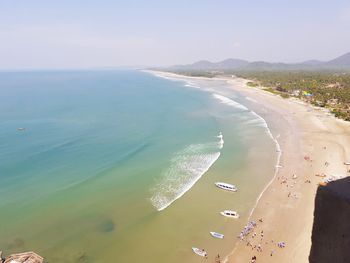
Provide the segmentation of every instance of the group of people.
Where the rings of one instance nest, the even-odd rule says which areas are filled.
[[[256,251],[257,252],[263,252],[263,249],[262,245],[264,244],[268,245],[270,243],[268,242],[263,243],[264,236],[264,232],[262,229],[259,233],[252,231],[257,227],[257,223],[254,221],[250,221],[244,228],[238,237],[241,241],[245,240],[247,242],[247,246],[251,247],[251,249]],[[279,248],[284,248],[287,244],[283,241],[277,243],[273,240],[271,240],[271,244],[274,246],[278,245],[276,246]],[[258,258],[254,255],[251,260],[252,263],[256,262]],[[272,257],[275,252],[273,248],[270,253],[270,257],[271,255]],[[259,221],[259,222],[263,222],[262,217]]]
[[[277,244],[279,248],[284,248],[286,245],[286,243],[284,242],[280,242]]]
[[[244,228],[240,234],[239,234],[238,238],[242,240],[247,236],[249,235],[249,234],[257,225],[255,221],[250,221]]]

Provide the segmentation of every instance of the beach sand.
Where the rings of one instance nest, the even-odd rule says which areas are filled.
[[[244,240],[236,243],[232,253],[226,257],[225,261],[235,263],[251,262],[252,257],[256,256],[256,262],[296,262],[300,263],[307,262],[311,246],[311,237],[313,220],[314,200],[318,184],[333,175],[349,175],[347,168],[343,163],[350,160],[350,123],[337,119],[323,109],[314,107],[294,98],[285,99],[258,88],[251,88],[246,85],[247,80],[236,78],[217,78],[227,81],[233,89],[252,101],[252,109],[265,118],[282,151],[280,162],[280,167],[274,178],[259,197],[249,220],[257,221],[257,226]],[[155,73],[164,77],[177,78],[187,80],[196,78],[181,76],[169,73]],[[286,246],[282,249],[277,246],[277,242],[285,242]],[[316,174],[326,174],[326,179],[315,175]]]
[[[314,175],[319,174],[326,174],[327,178],[333,175],[340,176],[349,175],[347,168],[343,163],[350,157],[350,123],[337,119],[323,109],[313,107],[296,99],[285,99],[257,88],[246,87],[246,80],[238,79],[228,80],[237,91],[257,101],[261,111],[265,111],[269,117],[266,121],[274,127],[274,132],[280,134],[278,140],[282,150],[280,168],[276,177],[263,194],[257,206],[252,215],[251,219],[257,221],[258,225],[247,239],[253,245],[247,245],[246,241],[240,242],[228,258],[228,262],[251,262],[252,257],[256,255],[256,262],[307,262],[311,246],[311,239],[315,194],[319,183],[326,179]],[[286,248],[277,247],[277,242],[286,242]],[[256,251],[260,243],[262,251]],[[251,238],[255,232],[256,236]]]

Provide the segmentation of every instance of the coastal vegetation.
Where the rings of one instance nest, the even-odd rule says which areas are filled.
[[[246,83],[248,84],[247,85],[251,87],[257,87],[258,85],[256,82],[250,81]]]
[[[350,72],[346,71],[342,72],[320,71],[319,72],[311,71],[297,71],[287,72],[283,71],[273,72],[270,71],[266,72],[236,72],[235,75],[242,78],[251,79],[249,86],[257,86],[262,87],[266,90],[273,93],[278,94],[285,98],[291,97],[295,97],[308,102],[316,106],[329,108],[331,113],[332,113],[337,117],[345,120],[350,121]]]
[[[225,70],[221,71],[199,70],[174,70],[170,72],[184,75],[198,77],[206,77],[210,78],[222,76],[230,77],[235,76],[248,79],[247,86],[252,87],[260,87],[269,92],[279,95],[284,98],[295,97],[312,104],[316,106],[327,108],[337,117],[350,122],[350,70],[338,71],[285,71],[281,70],[277,71],[245,71]]]
[[[162,70],[187,76],[212,78],[218,76],[223,76],[230,77],[234,75],[242,78],[249,79],[246,86],[253,87],[260,87],[265,90],[279,95],[284,98],[295,97],[308,102],[314,105],[328,108],[337,117],[345,120],[350,121],[350,52],[328,61],[310,60],[295,64],[281,63],[273,63],[262,61],[255,61],[251,62],[239,59],[228,59],[217,62],[211,62],[206,60],[202,60],[191,64],[172,66]]]

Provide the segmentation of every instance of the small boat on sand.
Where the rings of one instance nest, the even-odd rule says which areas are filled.
[[[350,162],[344,162],[344,165],[350,165]]]
[[[192,251],[196,254],[203,257],[207,257],[207,253],[204,249],[200,249],[195,247],[192,247]]]
[[[210,232],[211,235],[216,238],[223,239],[224,237],[224,235],[216,232]]]
[[[220,214],[226,217],[235,218],[235,219],[239,218],[239,214],[235,211],[229,210],[225,210],[221,212],[220,213]]]
[[[220,182],[216,182],[215,184],[218,188],[229,191],[236,192],[237,190],[236,186],[235,186],[231,184]]]

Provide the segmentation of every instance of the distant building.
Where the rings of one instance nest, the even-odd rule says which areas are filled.
[[[299,97],[301,91],[299,90],[294,90],[291,92],[291,96]]]
[[[310,97],[312,97],[314,95],[306,91],[304,91],[302,92],[303,96]]]
[[[329,99],[327,102],[328,105],[335,106],[338,104],[338,99]]]
[[[317,100],[313,102],[315,103],[315,104],[320,107],[325,107],[326,105],[323,101]]]

